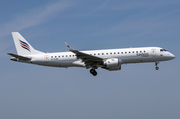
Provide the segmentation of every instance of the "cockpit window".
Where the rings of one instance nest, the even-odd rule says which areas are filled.
[[[168,50],[162,49],[160,49],[161,53],[162,51],[166,51]]]

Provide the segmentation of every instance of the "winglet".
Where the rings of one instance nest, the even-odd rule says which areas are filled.
[[[74,51],[74,49],[73,49],[65,42],[66,45],[70,51]]]

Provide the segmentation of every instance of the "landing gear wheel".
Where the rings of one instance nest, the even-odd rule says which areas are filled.
[[[90,72],[94,77],[95,75],[96,77],[97,73],[95,69],[91,69]]]
[[[159,67],[157,67],[154,69],[159,70]]]
[[[155,62],[155,67],[156,65],[155,69],[158,70],[159,70],[159,67],[157,66],[159,63],[160,62]]]

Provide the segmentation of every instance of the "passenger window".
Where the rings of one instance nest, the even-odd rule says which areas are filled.
[[[139,52],[142,53],[142,51]]]
[[[59,57],[60,59],[60,56]]]
[[[127,54],[127,52],[124,53]]]
[[[119,52],[118,53],[119,55]]]
[[[123,52],[120,53],[123,54]]]
[[[53,58],[53,56],[50,57]]]
[[[68,56],[71,57],[71,55]]]
[[[104,53],[101,54],[104,55]]]
[[[61,56],[64,57],[64,55]]]
[[[111,52],[110,54],[112,54]]]
[[[100,55],[100,53],[97,54]]]
[[[134,53],[134,52],[135,51],[131,52]]]
[[[135,52],[138,53],[138,51]]]
[[[146,52],[145,50],[144,52]]]
[[[116,52],[113,53],[116,54]]]
[[[131,53],[130,50],[129,53]]]
[[[108,53],[105,54],[108,55]]]
[[[94,55],[96,55],[95,53]]]

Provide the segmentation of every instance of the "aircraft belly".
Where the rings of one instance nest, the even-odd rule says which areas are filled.
[[[84,61],[83,63],[80,59],[79,61],[76,61],[72,62],[72,66],[79,67],[85,67]]]

